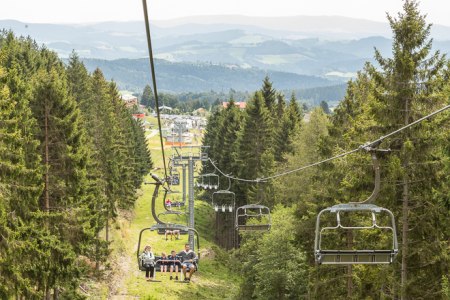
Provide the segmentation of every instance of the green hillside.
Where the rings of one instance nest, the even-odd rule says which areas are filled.
[[[239,91],[253,91],[259,89],[261,80],[268,74],[276,86],[280,89],[287,89],[292,90],[334,85],[337,82],[314,76],[301,75],[292,73],[273,71],[265,71],[261,69],[203,63],[176,63],[157,59],[155,62],[155,68],[157,75],[158,86],[161,91],[182,92],[221,91],[227,91],[231,89]],[[111,61],[96,59],[84,59],[83,61],[90,72],[99,67],[104,73],[106,78],[113,79],[120,88],[132,91],[141,92],[146,84],[150,82],[149,62],[147,58],[140,59],[120,59]]]
[[[92,282],[88,288],[90,292],[89,297],[105,299],[133,299],[138,298],[145,299],[232,299],[238,289],[240,281],[238,274],[233,274],[225,265],[228,255],[217,247],[213,241],[214,212],[210,205],[204,201],[196,200],[195,207],[195,218],[196,228],[199,232],[200,240],[200,250],[195,252],[200,255],[199,271],[194,274],[190,284],[183,284],[170,280],[168,275],[163,276],[158,272],[155,278],[163,282],[148,282],[144,279],[146,273],[138,270],[136,252],[140,231],[156,223],[151,216],[151,198],[153,193],[154,185],[143,185],[140,195],[131,214],[122,212],[116,224],[111,247],[113,252],[110,264],[111,271],[101,284]],[[155,255],[159,255],[163,252],[168,253],[172,250],[181,251],[187,241],[187,235],[182,235],[180,240],[165,240],[163,235],[159,235],[155,232],[143,234],[142,244],[151,246]],[[154,173],[163,176],[163,166],[159,137],[157,133],[148,140],[155,166]],[[162,204],[162,193],[160,193],[157,202],[157,213],[164,211]],[[172,217],[163,221],[184,222],[183,218]],[[166,147],[166,155],[171,152],[170,147]],[[146,181],[152,182],[151,177],[147,176]],[[155,119],[151,117],[150,122],[156,123]],[[152,131],[147,131],[148,135]]]

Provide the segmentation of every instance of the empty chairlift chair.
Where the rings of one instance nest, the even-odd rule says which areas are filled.
[[[240,232],[245,231],[266,231],[270,230],[271,224],[270,208],[259,204],[249,204],[236,208],[235,228]]]
[[[322,264],[391,264],[398,252],[398,246],[396,229],[394,216],[390,210],[371,204],[350,204],[339,204],[323,210],[319,213],[316,223],[315,250],[315,258],[317,263]],[[323,235],[327,232],[341,230],[341,232],[346,232],[356,230],[376,230],[377,234],[382,233],[390,237],[391,241],[391,248],[384,247],[377,249],[324,249],[322,246]],[[341,216],[342,213],[349,213],[349,215],[362,212],[371,214],[371,225],[348,225],[342,223]],[[325,214],[335,215],[336,221],[336,226],[322,227],[321,220]],[[384,213],[390,221],[389,225],[380,225],[377,219]],[[379,237],[381,240],[383,237]]]
[[[319,264],[333,264],[338,265],[361,264],[391,264],[398,252],[398,246],[397,235],[394,216],[392,212],[385,208],[372,204],[378,195],[380,188],[380,167],[376,155],[376,151],[383,151],[370,148],[364,148],[371,153],[375,171],[375,186],[373,192],[369,198],[363,202],[339,204],[322,210],[317,216],[316,225],[314,249],[315,260]],[[330,244],[335,245],[339,242],[343,242],[342,236],[347,238],[346,246],[329,246],[328,240],[324,244],[324,236],[328,234],[334,234]],[[332,226],[323,226],[324,222],[328,225],[335,219],[336,221]],[[355,239],[355,235],[360,239]],[[322,245],[327,243],[327,247]]]

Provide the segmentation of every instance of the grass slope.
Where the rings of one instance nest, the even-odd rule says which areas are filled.
[[[151,213],[151,198],[153,193],[154,185],[143,185],[140,197],[136,203],[132,215],[127,217],[125,213],[117,220],[112,237],[112,266],[121,270],[116,270],[117,286],[113,293],[105,287],[100,287],[96,297],[112,299],[194,299],[232,299],[237,290],[240,280],[238,275],[232,273],[221,261],[217,260],[212,249],[222,252],[213,243],[213,231],[214,214],[210,205],[202,201],[196,200],[195,205],[195,217],[196,227],[200,235],[200,251],[196,250],[198,255],[199,251],[203,256],[200,260],[199,271],[194,274],[190,284],[183,284],[170,281],[168,275],[162,276],[160,272],[156,274],[157,279],[163,281],[158,283],[145,281],[145,273],[138,270],[136,254],[140,230],[156,223],[153,219]],[[151,245],[155,255],[161,255],[161,251],[169,254],[171,250],[181,251],[188,239],[187,235],[182,235],[180,240],[165,240],[163,235],[159,235],[155,232],[146,231],[141,242],[141,249],[146,245]],[[157,173],[162,176],[164,172],[160,148],[159,133],[149,138],[149,146]],[[185,224],[185,219],[174,216],[160,216],[162,220]],[[163,193],[160,191],[157,203],[157,213],[164,211],[162,200]],[[181,193],[173,198],[181,200]],[[150,119],[151,123],[156,124],[156,119]],[[170,154],[171,150],[167,148],[166,155]],[[149,175],[146,181],[152,181]],[[145,134],[151,136],[150,131]]]

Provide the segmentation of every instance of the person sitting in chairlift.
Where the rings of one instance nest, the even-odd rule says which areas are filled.
[[[175,239],[178,240],[180,239],[180,230],[176,229],[172,231],[172,235],[175,236]]]
[[[168,263],[170,270],[170,280],[174,279],[173,278],[173,272],[175,269],[175,280],[178,280],[178,277],[179,267],[181,267],[181,264],[176,254],[175,250],[172,250],[171,253],[172,254],[168,256]]]
[[[172,230],[167,230],[166,228],[165,233],[165,238],[166,242],[168,240],[167,236],[170,235],[170,240],[172,240],[173,232]]]
[[[167,274],[167,267],[169,264],[168,258],[165,252],[162,252],[161,257],[160,267],[161,275],[163,275]]]
[[[178,254],[179,257],[181,257],[182,261],[181,265],[182,267],[184,277],[184,281],[190,281],[192,275],[196,270],[195,262],[197,258],[197,257],[194,251],[190,250],[190,246],[189,244],[185,244],[185,249],[179,253]],[[189,269],[189,275],[187,278],[186,272],[187,274],[187,269]]]
[[[166,199],[165,204],[166,206],[170,211],[172,203],[170,199]]]
[[[148,282],[154,278],[155,261],[155,257],[152,251],[150,246],[145,246],[144,251],[140,256],[141,262],[142,260],[142,265],[145,269],[146,271],[146,275],[145,275]]]

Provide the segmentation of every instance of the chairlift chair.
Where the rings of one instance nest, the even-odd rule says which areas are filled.
[[[346,204],[339,204],[322,210],[318,215],[316,223],[315,250],[315,259],[320,264],[388,264],[392,263],[398,252],[398,243],[394,216],[392,212],[388,209],[371,204],[350,203]],[[389,249],[347,249],[343,250],[327,249],[322,249],[322,238],[324,233],[328,231],[334,231],[339,229],[346,230],[381,230],[390,232],[392,236],[392,247]],[[370,212],[372,219],[371,226],[352,226],[341,224],[341,212],[348,212],[353,214],[359,212]],[[336,215],[336,226],[326,227],[321,227],[321,217],[328,213]],[[382,226],[377,223],[377,216],[385,212],[390,219],[390,226]]]
[[[235,205],[235,193],[228,190],[221,190],[214,192],[212,195],[212,204],[216,212],[233,212]]]
[[[340,204],[321,210],[316,218],[316,224],[314,250],[315,259],[318,264],[351,265],[352,264],[391,264],[398,252],[398,245],[394,214],[389,210],[371,203],[378,197],[380,189],[380,166],[375,152],[385,151],[389,150],[378,150],[367,146],[363,149],[372,153],[372,160],[375,172],[375,183],[373,191],[369,198],[362,202]],[[376,247],[382,249],[323,249],[322,244],[323,236],[326,232],[337,231],[339,230],[349,231],[358,230],[365,230],[377,232],[378,231],[388,231],[392,240],[392,247]],[[341,213],[347,213],[354,216],[359,214],[370,213],[371,217],[371,225],[346,225],[342,223],[341,217]],[[321,217],[329,213],[336,215],[336,225],[321,227]],[[384,213],[389,218],[389,225],[381,225],[378,223],[377,216],[380,218]]]
[[[200,258],[200,254],[198,250],[200,249],[200,245],[198,232],[193,228],[188,227],[183,225],[175,224],[162,224],[158,223],[150,227],[142,229],[140,232],[139,237],[137,249],[137,254],[136,252],[138,265],[139,270],[144,271],[145,271],[145,268],[142,263],[140,258],[140,254],[144,251],[141,248],[141,246],[143,238],[143,233],[147,231],[171,230],[189,231],[193,231],[194,232],[196,236],[197,252],[197,257],[198,259],[196,263],[198,266],[198,261]]]
[[[209,174],[204,174],[197,176],[197,179],[196,186],[201,188],[206,189],[217,190],[219,187],[219,175],[212,173],[207,173]]]
[[[237,208],[236,211],[235,226],[236,230],[240,231],[269,231],[271,227],[271,221],[270,210],[268,207],[258,204],[249,204]]]
[[[171,173],[171,177],[170,175],[169,180],[170,185],[175,185],[173,186],[180,185],[180,175],[178,171],[177,170],[173,170]]]

